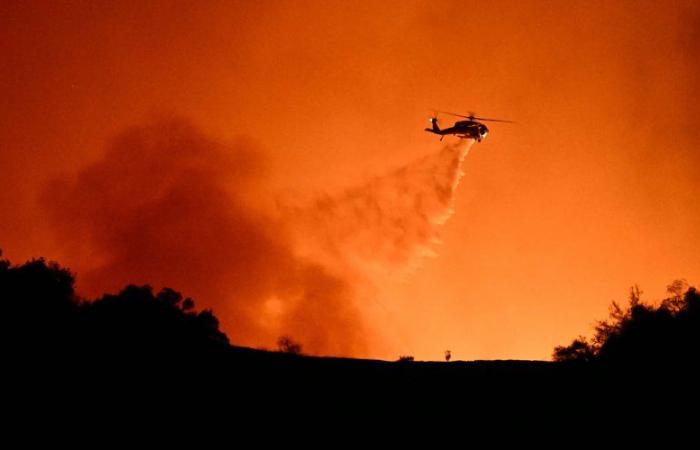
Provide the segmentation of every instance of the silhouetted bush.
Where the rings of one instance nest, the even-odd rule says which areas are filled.
[[[576,339],[568,346],[559,346],[554,349],[554,360],[559,361],[578,361],[585,362],[592,361],[596,355],[594,348],[585,337],[581,336]]]
[[[640,289],[636,286],[631,289],[628,308],[623,308],[615,302],[611,305],[609,319],[597,323],[594,335],[590,340],[580,337],[567,346],[556,347],[553,355],[554,361],[574,361],[583,362],[596,361],[614,364],[662,364],[669,365],[690,364],[697,360],[700,353],[700,295],[694,287],[688,287],[684,281],[680,280],[671,284],[667,289],[669,296],[661,301],[657,307],[642,302]]]
[[[277,340],[278,349],[280,352],[298,355],[302,353],[302,345],[294,340],[288,336],[282,336]]]
[[[409,355],[404,355],[399,357],[398,362],[407,363],[412,362],[414,361],[414,357]]]

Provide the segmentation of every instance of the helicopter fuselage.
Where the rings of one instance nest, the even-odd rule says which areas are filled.
[[[438,127],[436,119],[431,119],[432,124],[432,128],[427,128],[424,130],[436,134],[437,134],[443,137],[447,135],[454,135],[463,139],[473,139],[479,142],[487,136],[489,131],[487,126],[482,123],[475,120],[471,120],[457,121],[452,127],[441,129]]]

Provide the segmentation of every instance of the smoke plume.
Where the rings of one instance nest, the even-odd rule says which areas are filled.
[[[126,130],[109,145],[101,159],[79,171],[76,176],[59,179],[46,188],[41,200],[69,263],[78,273],[78,289],[89,298],[107,291],[115,291],[129,283],[172,287],[194,297],[200,307],[212,308],[234,344],[272,347],[277,337],[286,334],[301,342],[306,353],[358,356],[367,354],[367,330],[362,321],[362,301],[358,284],[392,271],[413,267],[420,258],[431,253],[438,237],[437,228],[451,215],[454,192],[461,175],[461,165],[471,142],[445,147],[442,151],[360,186],[334,196],[326,195],[303,207],[271,211],[262,181],[265,174],[261,153],[244,140],[226,146],[203,135],[185,120],[172,120]]]

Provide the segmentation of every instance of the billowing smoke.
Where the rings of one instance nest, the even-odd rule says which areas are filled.
[[[261,153],[245,141],[224,145],[206,137],[184,120],[171,120],[126,131],[112,142],[101,159],[79,171],[76,176],[54,181],[41,198],[70,266],[78,272],[78,289],[89,298],[131,283],[148,283],[157,288],[167,285],[195,298],[199,306],[213,309],[233,343],[255,346],[273,346],[277,337],[286,333],[302,343],[305,352],[317,354],[367,355],[367,330],[363,323],[358,285],[372,275],[409,267],[430,252],[437,237],[436,228],[451,215],[454,191],[461,175],[460,166],[470,144],[448,146],[436,154],[336,196],[327,196],[306,207],[273,211],[267,190],[260,183],[265,174]]]

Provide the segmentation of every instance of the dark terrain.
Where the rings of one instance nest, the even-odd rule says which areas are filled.
[[[79,298],[74,291],[74,277],[67,269],[40,259],[14,266],[0,259],[0,294],[5,370],[12,394],[41,401],[51,398],[59,402],[81,403],[138,401],[158,399],[159,405],[233,401],[240,405],[250,401],[258,407],[301,402],[331,406],[350,403],[399,410],[421,402],[445,405],[460,401],[490,412],[507,407],[510,412],[537,405],[553,412],[597,407],[608,398],[648,401],[650,395],[658,399],[680,399],[673,387],[680,384],[685,395],[694,392],[698,357],[698,314],[700,297],[694,288],[678,285],[658,308],[644,304],[633,293],[629,308],[614,308],[610,321],[600,322],[593,339],[579,338],[554,350],[554,361],[457,361],[449,362],[387,361],[304,356],[298,353],[302,348],[287,345],[279,351],[263,351],[231,345],[211,310],[197,311],[193,301],[168,288],[155,294],[149,286],[126,286],[120,293],[89,301]]]

